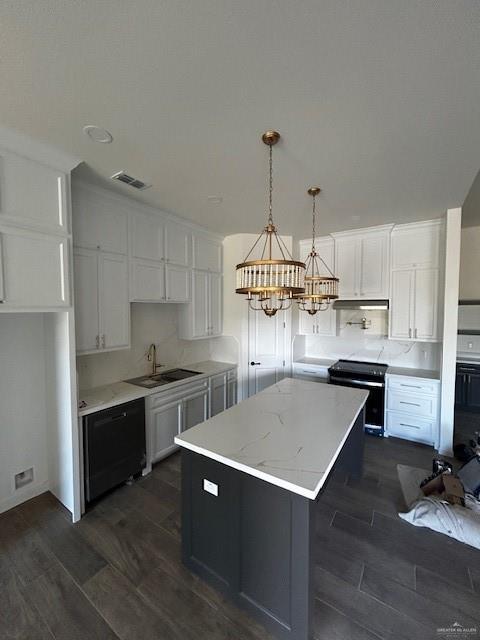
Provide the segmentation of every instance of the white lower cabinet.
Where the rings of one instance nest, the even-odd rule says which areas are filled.
[[[44,308],[69,306],[69,291],[67,238],[39,233],[15,228],[0,227],[0,300],[6,307],[25,308]]]
[[[439,413],[439,402],[440,384],[439,380],[387,374],[386,379],[386,408],[385,417],[386,435],[434,445],[438,445]]]
[[[306,380],[319,382],[323,382],[328,383],[329,377],[328,366],[318,365],[307,365],[296,361],[293,365],[293,378]]]
[[[151,435],[151,461],[154,462],[161,459],[174,451],[178,447],[174,443],[174,437],[182,431],[182,411],[183,405],[182,400],[164,404],[148,412],[149,432]]]
[[[169,455],[179,448],[174,442],[174,437],[180,433],[198,424],[236,404],[237,398],[237,377],[236,368],[221,374],[182,385],[173,389],[160,391],[146,398],[146,416],[148,456],[149,464],[153,463]]]
[[[119,254],[110,254],[84,249],[76,249],[74,253],[75,301],[77,353],[87,353],[129,348],[130,344],[130,310],[128,296],[127,257]]]

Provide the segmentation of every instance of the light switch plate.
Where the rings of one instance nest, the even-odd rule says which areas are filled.
[[[203,483],[203,489],[207,492],[217,497],[218,497],[218,485],[204,478]]]

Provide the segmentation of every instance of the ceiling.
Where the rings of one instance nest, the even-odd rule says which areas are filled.
[[[154,185],[142,193],[120,184],[111,187],[223,233],[256,232],[263,225],[267,191],[267,149],[259,139],[266,128],[276,128],[283,136],[274,151],[274,215],[282,233],[307,236],[310,228],[308,186],[318,184],[323,190],[318,202],[320,233],[391,222],[403,222],[441,216],[447,207],[462,205],[480,166],[480,3],[476,0],[301,0],[135,0],[81,0],[2,0],[0,7],[0,122],[84,159],[85,165],[77,171],[84,177],[98,181],[122,169]],[[93,144],[81,131],[85,123],[104,126],[115,136],[112,145]],[[222,196],[221,204],[211,204],[207,196]]]

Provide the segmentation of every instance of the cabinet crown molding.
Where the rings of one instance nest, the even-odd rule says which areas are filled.
[[[428,228],[429,227],[443,226],[445,223],[445,218],[437,218],[435,219],[425,220],[414,222],[398,224],[395,224],[392,231],[392,235],[398,232],[406,231],[414,229],[418,229],[420,227]]]
[[[390,232],[396,224],[392,223],[390,224],[379,225],[361,228],[356,229],[334,232],[330,233],[333,238],[356,235],[362,235],[374,232]]]

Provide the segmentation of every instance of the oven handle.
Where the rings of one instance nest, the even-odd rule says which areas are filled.
[[[330,382],[349,383],[347,384],[375,387],[384,387],[385,385],[383,382],[365,381],[355,379],[345,378],[341,378],[330,376]]]

